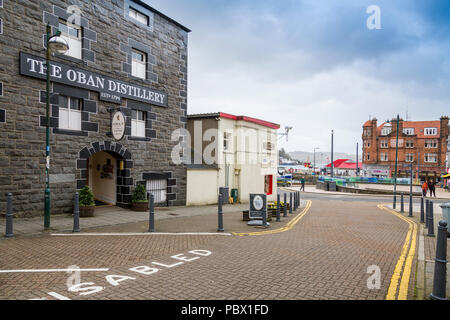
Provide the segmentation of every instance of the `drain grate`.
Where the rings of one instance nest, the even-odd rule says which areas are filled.
[[[179,216],[179,214],[173,213],[168,213],[168,215],[175,216]]]

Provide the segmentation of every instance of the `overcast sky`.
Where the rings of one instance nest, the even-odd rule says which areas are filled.
[[[260,118],[280,124],[282,132],[285,126],[293,126],[288,142],[281,138],[278,146],[290,151],[311,151],[316,147],[329,152],[331,144],[330,131],[335,130],[335,152],[356,153],[356,143],[361,141],[362,125],[370,116],[378,118],[379,122],[394,118],[399,113],[405,120],[408,109],[409,120],[436,120],[443,115],[450,115],[450,0],[413,1],[337,0],[146,0],[150,5],[192,30],[189,35],[188,88],[188,113],[224,112]],[[381,29],[369,30],[367,20],[373,14],[365,12],[370,5],[377,5],[380,9]]]

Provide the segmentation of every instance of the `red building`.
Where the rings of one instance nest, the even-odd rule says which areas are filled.
[[[422,181],[428,177],[438,178],[446,169],[446,157],[449,132],[449,119],[446,115],[435,121],[405,121],[400,118],[398,133],[398,152],[397,177],[409,177],[409,170],[406,165],[412,164],[416,179],[418,172]],[[370,176],[393,176],[395,169],[397,125],[397,119],[385,122],[378,126],[375,118],[364,123],[362,136],[363,144],[363,174]]]

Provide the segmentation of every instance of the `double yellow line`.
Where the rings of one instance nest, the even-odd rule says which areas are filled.
[[[416,249],[417,235],[417,223],[408,219],[395,211],[387,208],[383,205],[378,205],[379,208],[395,215],[408,223],[409,227],[401,253],[399,260],[398,260],[392,276],[386,299],[387,300],[407,300],[408,289],[413,261]],[[397,293],[397,288],[398,290],[398,296]]]
[[[242,233],[238,233],[232,232],[232,235],[241,236],[255,236],[271,234],[279,233],[287,231],[293,228],[303,216],[307,213],[311,206],[312,202],[311,200],[307,200],[306,205],[302,212],[297,216],[286,224],[287,225],[283,227],[278,229],[262,231],[258,232]]]

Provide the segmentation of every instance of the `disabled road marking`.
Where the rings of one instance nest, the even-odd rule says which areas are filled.
[[[74,269],[67,268],[63,269],[22,269],[4,270],[0,270],[0,273],[42,273],[63,272],[69,272],[73,271],[88,272],[100,272],[109,271],[109,268],[101,268],[81,269]]]

